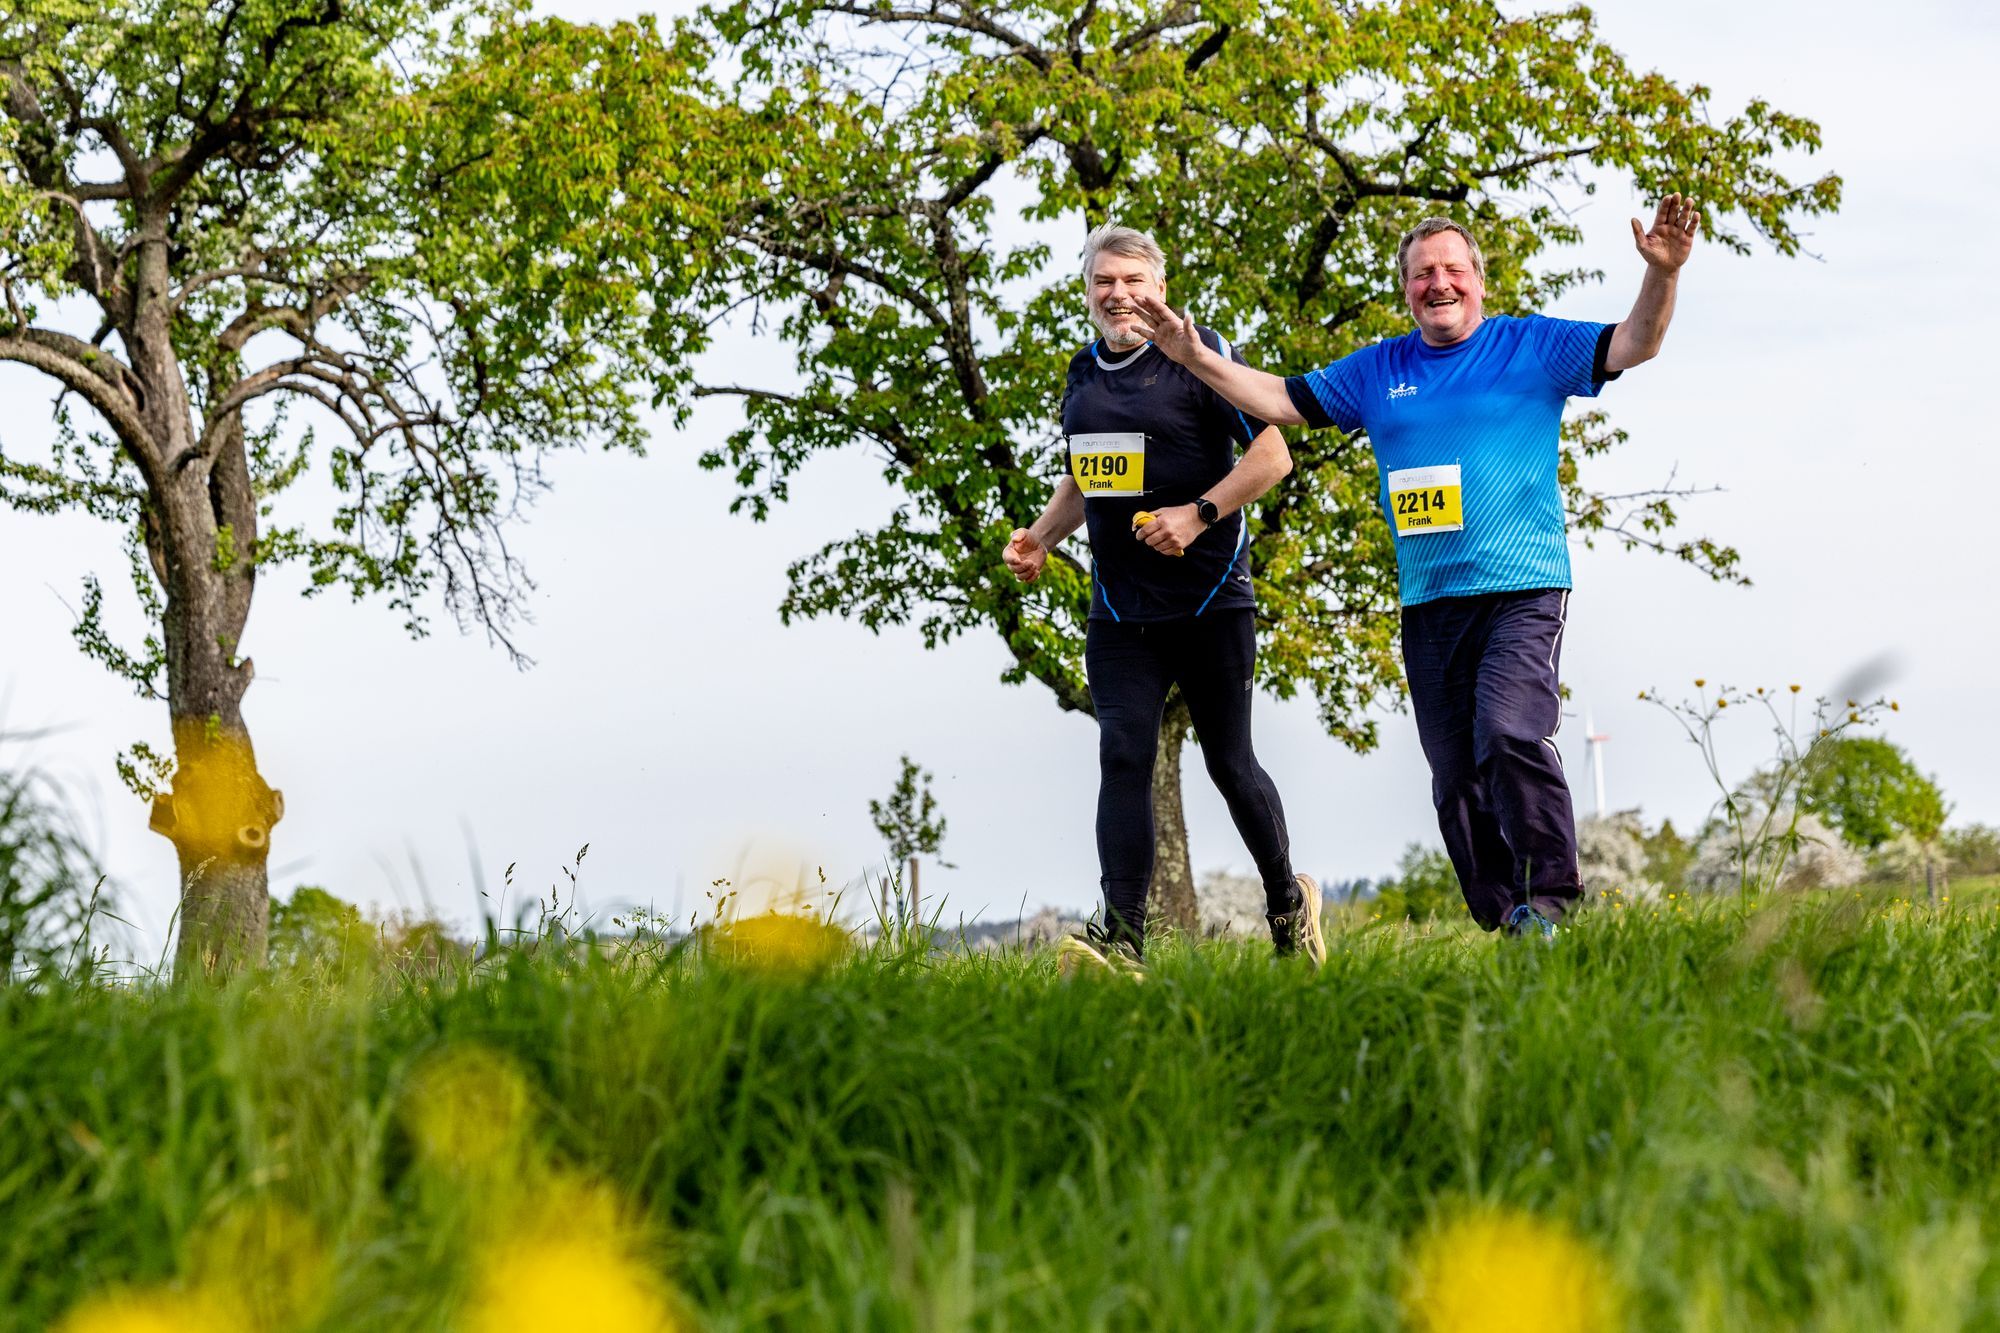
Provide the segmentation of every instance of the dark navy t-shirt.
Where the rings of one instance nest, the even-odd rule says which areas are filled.
[[[1100,340],[1080,350],[1070,364],[1060,413],[1070,474],[1084,487],[1086,524],[1093,555],[1093,594],[1089,618],[1141,623],[1197,615],[1216,609],[1254,606],[1244,516],[1232,513],[1198,536],[1180,558],[1155,551],[1136,538],[1130,528],[1134,514],[1192,503],[1232,471],[1239,445],[1247,445],[1267,424],[1236,409],[1184,367],[1170,360],[1149,342],[1134,351],[1113,354]],[[1206,346],[1244,365],[1243,357],[1214,331],[1198,330]],[[1102,483],[1110,493],[1092,494],[1099,471],[1109,473]]]

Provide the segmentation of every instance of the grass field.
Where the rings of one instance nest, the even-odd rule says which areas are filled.
[[[1747,914],[1719,903],[1598,911],[1554,945],[1397,928],[1341,930],[1319,975],[1245,945],[1160,946],[1149,979],[1058,981],[1046,955],[935,959],[884,950],[829,965],[753,966],[679,953],[545,947],[489,959],[476,976],[362,969],[271,974],[222,988],[12,988],[0,992],[0,1318],[11,1328],[607,1329],[677,1324],[702,1329],[1684,1329],[1922,1331],[2000,1327],[2000,1026],[1995,1020],[2000,898],[1973,890],[1938,911],[1855,897],[1804,898]]]

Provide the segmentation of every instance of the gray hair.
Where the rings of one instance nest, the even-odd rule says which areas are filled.
[[[1164,283],[1166,268],[1165,253],[1150,235],[1131,228],[1107,223],[1093,230],[1086,239],[1083,251],[1082,273],[1087,282],[1090,277],[1096,257],[1103,253],[1144,260],[1149,264],[1156,282]]]
[[[1408,282],[1407,254],[1418,241],[1448,232],[1457,234],[1465,241],[1476,273],[1483,284],[1486,276],[1483,254],[1477,240],[1467,228],[1453,220],[1439,216],[1432,216],[1422,220],[1403,235],[1398,246],[1399,281]]]

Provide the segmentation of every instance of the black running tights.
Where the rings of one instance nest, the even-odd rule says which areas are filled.
[[[1270,913],[1289,911],[1295,898],[1286,824],[1278,792],[1253,753],[1251,731],[1255,645],[1253,609],[1231,608],[1168,621],[1137,624],[1092,619],[1086,633],[1086,670],[1100,731],[1101,780],[1096,827],[1108,927],[1115,937],[1137,944],[1142,936],[1146,895],[1154,862],[1155,840],[1151,784],[1164,706],[1171,686],[1180,685],[1207,770],[1219,790],[1260,874]]]

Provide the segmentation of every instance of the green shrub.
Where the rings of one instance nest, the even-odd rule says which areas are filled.
[[[1457,876],[1444,850],[1411,843],[1405,848],[1394,875],[1382,881],[1377,889],[1378,909],[1384,918],[1400,918],[1416,921],[1445,917],[1464,910],[1464,902]]]

